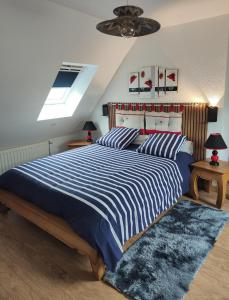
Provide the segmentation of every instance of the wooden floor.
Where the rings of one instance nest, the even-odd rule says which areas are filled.
[[[45,299],[66,300],[70,299],[79,300],[85,300],[89,299],[98,300],[118,300],[127,299],[115,290],[102,282],[96,282],[90,272],[90,268],[89,263],[86,258],[75,252],[36,227],[23,219],[11,212],[7,215],[0,215],[0,300],[4,299],[21,300],[41,300]],[[229,225],[227,225],[217,242],[213,250],[211,251],[192,284],[190,290],[185,299],[188,300],[198,300],[229,299]],[[211,198],[217,196],[213,192],[209,195],[203,192],[201,195],[204,199],[212,202]],[[225,201],[224,209],[229,211],[229,200]]]

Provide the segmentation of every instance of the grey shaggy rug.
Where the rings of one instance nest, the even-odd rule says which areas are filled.
[[[131,299],[140,300],[177,300],[182,299],[195,275],[201,266],[209,251],[212,249],[217,237],[224,227],[225,223],[229,221],[229,214],[220,210],[201,205],[188,201],[181,201],[165,216],[156,224],[148,230],[144,236],[128,249],[124,254],[117,266],[115,273],[107,271],[104,280]]]

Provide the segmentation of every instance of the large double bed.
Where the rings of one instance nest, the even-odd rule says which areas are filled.
[[[126,243],[133,237],[146,230],[159,215],[173,206],[181,196],[189,191],[190,168],[193,158],[190,154],[180,151],[175,160],[136,152],[137,145],[131,145],[125,150],[116,149],[95,144],[40,159],[18,166],[8,171],[0,177],[0,202],[28,219],[70,246],[89,256],[94,273],[98,279],[102,278],[106,266],[109,270],[114,270],[117,263],[121,257]]]

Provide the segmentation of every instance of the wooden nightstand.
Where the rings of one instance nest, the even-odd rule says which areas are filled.
[[[221,161],[219,166],[214,166],[210,165],[208,161],[199,161],[193,164],[192,163],[193,171],[192,169],[191,184],[191,190],[194,201],[199,199],[198,184],[198,177],[211,181],[215,179],[218,185],[218,193],[216,205],[219,208],[221,208],[223,204],[225,197],[226,197],[227,183],[229,180],[229,162]]]
[[[73,141],[67,144],[67,146],[70,150],[71,149],[77,148],[89,145],[93,144],[91,143],[93,142],[89,142],[85,140],[76,140],[74,141]]]

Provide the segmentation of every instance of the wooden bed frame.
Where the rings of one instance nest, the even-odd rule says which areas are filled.
[[[27,201],[26,201],[12,193],[6,191],[0,188],[0,212],[6,213],[10,209],[36,225],[67,245],[82,254],[88,256],[94,274],[97,280],[101,280],[103,278],[105,271],[105,265],[99,253],[86,241],[73,231],[73,229],[61,218],[48,213]],[[187,108],[184,112],[184,117],[182,121],[183,125],[183,132],[188,136],[193,138],[197,150],[194,154],[196,158],[203,159],[205,151],[203,149],[203,144],[206,138],[207,128],[207,104],[184,104]],[[126,242],[122,249],[125,251],[138,239],[139,239],[148,228],[146,230],[136,235]],[[110,127],[114,125],[115,108],[114,104],[110,104],[109,107],[110,116],[109,121]],[[159,216],[149,227],[160,219],[167,211]],[[196,132],[197,136],[194,136]]]
[[[89,258],[93,274],[97,280],[101,280],[105,273],[105,265],[102,258],[96,249],[90,246],[88,242],[79,236],[63,219],[52,214],[48,213],[36,206],[11,193],[4,190],[0,189],[0,213],[6,214],[10,209],[50,234],[62,242],[69,247],[76,250],[81,254],[86,256]],[[130,239],[124,244],[123,249],[125,251],[137,240],[155,223],[168,212],[171,208],[166,211],[160,214],[148,228],[138,234],[134,236]]]

